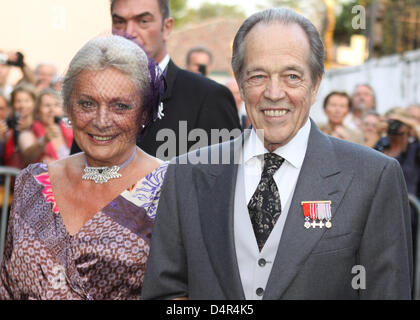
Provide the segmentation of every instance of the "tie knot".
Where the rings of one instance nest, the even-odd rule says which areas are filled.
[[[282,157],[274,153],[265,153],[264,156],[264,164],[263,175],[267,174],[272,177],[282,164],[284,160]]]

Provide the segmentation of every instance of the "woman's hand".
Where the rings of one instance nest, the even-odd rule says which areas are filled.
[[[17,127],[18,131],[22,132],[23,131],[30,129],[33,123],[33,120],[31,116],[27,116],[25,117],[21,117],[17,122]]]
[[[47,143],[54,139],[60,136],[60,128],[56,125],[54,123],[52,124],[46,128],[45,138],[45,142]]]

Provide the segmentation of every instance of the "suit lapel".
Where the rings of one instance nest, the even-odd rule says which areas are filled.
[[[166,84],[167,86],[164,94],[162,98],[162,102],[164,102],[169,99],[170,99],[172,95],[172,91],[176,78],[179,68],[174,64],[172,60],[169,60],[166,72],[165,81],[166,79]]]
[[[234,202],[234,198],[236,182],[236,178],[238,166],[232,161],[229,164],[196,166],[195,168],[194,181],[198,195],[200,218],[203,238],[208,251],[211,262],[219,281],[225,295],[226,299],[245,299],[241,283],[234,245],[233,220]],[[229,142],[231,153],[231,160],[234,151],[233,142]],[[242,140],[242,136],[234,141]],[[240,145],[239,142],[234,145]],[[237,152],[240,152],[237,147]]]
[[[332,223],[334,228],[334,216],[344,194],[352,178],[352,174],[342,174],[331,140],[320,132],[316,125],[312,121],[310,135],[307,150],[287,217],[277,253],[264,296],[264,299],[280,299],[282,295],[291,283],[297,274],[307,258],[325,232],[327,228],[304,228],[304,219],[301,201],[332,200]]]

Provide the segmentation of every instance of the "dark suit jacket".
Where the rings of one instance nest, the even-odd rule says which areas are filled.
[[[397,161],[368,148],[324,135],[313,121],[307,150],[287,217],[277,253],[264,294],[263,299],[410,299],[413,275],[411,233],[407,192],[401,169]],[[171,164],[166,174],[154,226],[150,253],[142,290],[142,299],[167,299],[184,296],[194,299],[244,299],[234,244],[233,215],[237,165],[232,164]],[[315,228],[305,229],[301,201],[311,201],[332,200],[332,228]],[[366,289],[354,289],[353,278],[361,274],[358,266],[364,266],[366,273]],[[212,146],[206,152],[211,154],[220,146]],[[185,163],[186,156],[181,156],[177,162]]]
[[[191,147],[197,143],[197,141],[186,141],[186,136],[192,129],[201,128],[207,133],[208,138],[211,133],[211,129],[226,129],[231,130],[237,128],[241,128],[234,100],[232,95],[228,88],[202,76],[179,68],[170,60],[167,68],[166,75],[167,89],[162,99],[164,107],[163,111],[164,115],[163,119],[158,119],[148,127],[146,134],[138,141],[138,146],[151,155],[155,156],[159,146],[165,143],[171,149],[175,151],[171,154],[165,154],[165,160],[169,160],[173,157],[189,151]],[[157,134],[160,129],[171,129],[175,134],[175,146],[173,143],[169,145],[165,142],[167,138],[162,138],[163,141],[157,141]],[[187,121],[187,130],[183,136],[179,129],[179,121]],[[72,148],[71,154],[80,152],[80,149],[74,141]],[[210,137],[208,142],[201,140],[201,146],[211,145]],[[180,143],[185,145],[185,148],[179,148]]]

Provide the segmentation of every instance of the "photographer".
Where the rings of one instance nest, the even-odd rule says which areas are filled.
[[[26,130],[20,134],[21,143],[19,147],[23,159],[26,164],[43,161],[48,163],[65,157],[69,155],[73,137],[72,129],[64,122],[61,119],[62,109],[60,95],[50,87],[41,91],[37,98],[34,111],[34,123],[31,130]]]
[[[12,91],[11,95],[12,115],[7,120],[7,129],[5,147],[3,158],[5,166],[10,166],[22,169],[26,166],[25,162],[20,151],[23,141],[20,135],[21,132],[31,129],[34,121],[33,114],[36,98],[35,88],[31,85],[25,83],[18,86]]]
[[[388,126],[386,136],[381,138],[375,147],[375,149],[384,153],[389,156],[398,160],[402,168],[407,186],[408,192],[419,198],[420,196],[420,190],[419,186],[420,182],[420,144],[414,128],[412,120],[406,110],[398,107],[392,109],[385,115],[388,120]]]
[[[212,63],[213,58],[211,52],[205,48],[200,46],[192,48],[188,52],[186,58],[186,69],[192,72],[200,74],[207,77],[210,72],[209,68]]]

